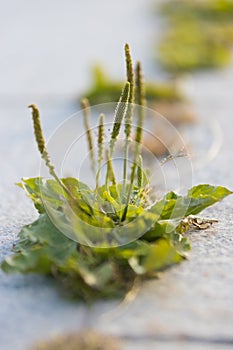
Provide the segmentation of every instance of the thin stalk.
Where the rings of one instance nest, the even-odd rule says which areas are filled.
[[[136,69],[136,101],[139,106],[140,106],[137,110],[137,124],[135,138],[134,156],[132,168],[131,167],[130,183],[125,206],[121,221],[124,221],[126,218],[131,194],[137,166],[138,160],[140,153],[141,150],[142,132],[144,118],[144,114],[145,98],[145,91],[140,62],[137,62]]]
[[[129,103],[133,103],[134,101],[135,86],[134,85],[134,72],[132,58],[129,45],[127,43],[125,46],[125,54],[126,68],[127,80],[130,84],[130,88]]]
[[[82,212],[89,216],[90,216],[90,213],[88,212],[80,206],[78,202],[73,196],[69,189],[68,189],[57,175],[55,171],[54,166],[51,164],[49,154],[47,150],[45,142],[41,125],[40,116],[39,110],[36,105],[32,104],[28,106],[28,107],[32,109],[32,115],[34,131],[35,137],[39,152],[40,152],[42,158],[45,162],[50,174],[57,182],[68,196],[70,197],[72,205],[73,205]],[[92,213],[92,208],[89,208],[91,211]]]
[[[127,111],[129,98],[130,94],[130,83],[128,82],[127,81],[122,91],[122,93],[118,103],[115,111],[113,128],[112,130],[110,142],[110,157],[112,157],[114,151],[114,147],[117,140],[119,134],[122,121],[125,116]]]
[[[140,154],[138,158],[139,161],[137,169],[137,184],[139,189],[141,189],[141,188],[143,184],[143,172],[142,157]]]
[[[109,153],[108,157],[110,161],[112,158],[114,150],[115,144],[117,140],[120,130],[122,121],[127,111],[129,97],[130,91],[130,83],[128,82],[127,81],[123,89],[118,103],[115,111],[113,128],[111,133],[111,137],[109,147]],[[107,168],[105,181],[105,185],[107,189],[108,184],[109,174],[109,170],[107,166]],[[112,160],[111,162],[112,165]]]
[[[99,119],[98,134],[98,168],[96,176],[96,188],[98,188],[99,184],[99,176],[103,159],[104,141],[104,133],[105,135],[104,128],[104,118],[105,118],[104,114],[101,114]]]
[[[83,112],[84,121],[84,125],[87,135],[87,139],[89,152],[91,164],[91,168],[94,175],[94,177],[96,173],[95,168],[95,160],[93,144],[93,136],[91,130],[89,121],[90,107],[88,99],[85,98],[81,100],[81,105]]]
[[[130,141],[130,137],[132,129],[133,108],[134,98],[135,89],[134,82],[134,73],[132,59],[129,46],[127,43],[125,46],[125,54],[126,66],[127,80],[130,84],[129,104],[125,117],[125,131],[124,129],[125,135],[124,157],[123,174],[123,187],[122,192],[124,195],[126,183],[127,177],[128,154],[128,150]]]
[[[116,185],[116,180],[115,176],[112,162],[112,158],[111,158],[108,150],[106,150],[107,169],[106,186],[108,186],[108,182],[111,181],[113,185]]]
[[[137,120],[137,125],[135,139],[136,143],[141,144],[142,136],[142,130],[144,119],[144,108],[146,104],[145,93],[145,87],[143,79],[141,66],[140,62],[137,62],[136,67],[136,103],[141,107],[137,109],[138,113]]]
[[[51,176],[55,177],[54,178],[59,184],[66,193],[72,198],[74,198],[69,190],[63,183],[57,175],[55,171],[54,166],[51,164],[49,155],[46,146],[42,130],[39,110],[36,105],[32,104],[27,107],[32,109],[32,117],[33,121],[34,133],[39,152],[40,152],[42,159],[44,160],[47,167]]]

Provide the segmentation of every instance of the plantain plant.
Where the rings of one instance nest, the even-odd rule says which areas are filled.
[[[92,189],[76,178],[59,178],[48,154],[41,127],[39,110],[35,105],[31,106],[35,137],[40,154],[46,165],[52,178],[34,178],[24,179],[18,184],[32,200],[39,216],[32,224],[24,226],[19,233],[17,242],[13,245],[13,254],[5,259],[1,264],[1,268],[7,273],[39,273],[47,275],[58,280],[69,294],[86,301],[91,301],[97,298],[111,298],[123,296],[137,281],[152,277],[169,266],[181,262],[186,256],[191,246],[185,234],[191,225],[200,229],[208,227],[209,223],[193,216],[232,193],[228,189],[205,184],[196,186],[190,189],[185,197],[169,191],[161,200],[152,201],[152,193],[141,153],[141,145],[144,117],[145,95],[141,66],[138,61],[134,72],[129,46],[125,44],[127,78],[115,111],[110,140],[106,143],[105,116],[101,113],[99,118],[98,135],[98,147],[97,158],[93,151],[94,141],[89,122],[89,105],[86,99],[82,101],[82,106],[87,137],[91,167],[95,177],[95,187]],[[113,160],[120,131],[124,125],[124,143],[123,182],[118,183],[116,179]],[[63,234],[51,218],[51,211],[63,224],[70,234]],[[104,183],[100,185],[100,173],[104,161],[107,165]],[[128,160],[130,147],[133,147],[132,166]],[[136,128],[133,129],[133,118],[136,118]]]

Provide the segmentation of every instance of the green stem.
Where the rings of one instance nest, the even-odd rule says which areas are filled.
[[[140,190],[143,184],[143,172],[142,165],[143,167],[142,162],[142,157],[143,156],[139,155],[139,163],[137,169],[137,179],[138,187]]]
[[[133,108],[134,98],[135,88],[134,77],[134,73],[132,59],[130,51],[130,47],[127,43],[125,46],[125,54],[126,66],[127,80],[130,84],[129,104],[125,117],[125,138],[124,155],[123,176],[123,182],[122,195],[124,195],[125,191],[126,184],[127,178],[128,155],[128,150],[130,141],[129,141],[132,129]]]
[[[81,207],[77,201],[73,196],[69,189],[68,189],[57,175],[53,166],[50,161],[49,154],[47,150],[45,142],[41,125],[40,116],[39,110],[36,105],[32,104],[28,106],[28,107],[32,109],[32,115],[34,131],[36,141],[38,148],[39,151],[43,160],[44,160],[47,167],[51,176],[54,178],[71,200],[71,204],[90,217],[90,213],[85,210]],[[88,208],[91,209],[93,208]]]
[[[142,137],[142,131],[144,118],[144,114],[145,98],[145,92],[143,79],[142,75],[141,66],[140,62],[137,62],[136,69],[136,101],[139,106],[137,110],[137,124],[135,138],[134,156],[130,179],[130,183],[127,195],[126,203],[121,220],[123,222],[126,218],[129,204],[136,170],[139,156],[140,156]]]
[[[68,189],[63,183],[57,175],[55,171],[54,166],[51,164],[48,152],[46,146],[45,142],[41,125],[40,116],[39,110],[37,106],[33,104],[27,106],[32,109],[32,117],[33,121],[34,133],[39,152],[40,152],[42,159],[44,160],[47,167],[51,176],[55,177],[54,178],[59,184],[66,193],[67,194],[72,198],[73,198],[72,194],[71,193]]]
[[[125,116],[127,111],[129,98],[130,90],[130,83],[128,82],[127,81],[122,91],[122,93],[116,108],[115,112],[113,128],[112,130],[110,142],[110,159],[112,156],[114,151],[114,147],[118,137],[120,130],[122,121]]]
[[[101,169],[101,167],[103,159],[104,141],[104,114],[101,114],[99,119],[98,136],[98,168],[96,176],[96,188],[98,188],[99,184],[99,176]]]
[[[111,160],[113,155],[115,144],[117,140],[119,134],[122,121],[127,111],[130,91],[130,83],[128,82],[127,81],[122,91],[122,93],[118,103],[115,111],[114,122],[112,131],[111,136],[109,147],[110,148],[108,157],[110,161]],[[107,168],[105,180],[105,185],[107,189],[107,187],[109,176],[109,170],[107,166]]]
[[[127,137],[125,141],[124,152],[124,156],[123,173],[123,182],[122,193],[122,197],[124,196],[126,188],[127,174],[128,158],[129,144],[130,142],[128,138]]]
[[[93,138],[89,122],[90,107],[88,99],[85,98],[81,100],[81,106],[83,110],[84,124],[87,135],[87,139],[89,152],[91,164],[91,168],[94,175],[94,177],[96,173],[95,166],[95,160],[93,144]]]
[[[109,154],[108,150],[106,150],[107,167],[107,178],[106,176],[107,180],[106,183],[108,187],[108,182],[111,181],[113,185],[116,185],[116,180],[113,167],[112,160],[112,159]]]

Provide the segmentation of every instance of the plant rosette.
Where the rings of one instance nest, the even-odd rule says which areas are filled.
[[[79,178],[58,176],[50,159],[41,128],[39,111],[35,104],[31,106],[35,137],[42,159],[50,176],[24,179],[18,184],[32,200],[40,216],[32,224],[24,226],[19,233],[17,241],[13,248],[13,254],[5,259],[1,264],[1,268],[8,273],[39,273],[48,275],[58,280],[69,294],[86,301],[92,301],[98,298],[113,298],[123,296],[137,281],[153,277],[160,271],[185,259],[190,248],[190,244],[185,234],[191,226],[198,229],[206,229],[212,224],[212,220],[203,220],[195,216],[203,210],[230,195],[231,191],[223,187],[204,184],[196,186],[188,190],[186,195],[179,195],[173,191],[157,195],[156,190],[156,182],[160,177],[153,167],[153,159],[147,154],[142,146],[145,114],[145,94],[140,62],[138,62],[134,71],[129,47],[126,43],[125,48],[127,79],[118,103],[115,106],[112,124],[106,123],[104,114],[100,113],[96,130],[90,127],[91,110],[86,99],[81,102],[88,149],[89,164],[94,185],[90,186]],[[175,156],[170,153],[164,162],[184,155],[178,152]]]

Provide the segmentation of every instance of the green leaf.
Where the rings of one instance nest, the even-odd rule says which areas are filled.
[[[41,183],[41,178],[39,177],[34,178],[22,179],[22,181],[21,183],[17,183],[18,186],[24,189],[28,196],[34,203],[35,206],[39,213],[41,213],[45,212],[44,206],[41,197],[40,189]]]
[[[35,177],[37,178],[22,179],[22,183],[18,183],[17,185],[25,190],[28,196],[31,198],[39,212],[40,213],[45,211],[43,203],[44,202],[56,209],[63,205],[65,199],[69,200],[67,193],[65,193],[61,186],[56,180],[52,179],[46,179],[39,177]],[[82,199],[82,194],[84,195],[88,193],[91,194],[90,188],[85,184],[81,182],[74,178],[68,178],[60,179],[64,184],[71,192],[74,198],[81,201]],[[92,197],[93,200],[93,194]]]
[[[182,256],[178,253],[175,247],[171,245],[169,241],[164,239],[161,239],[155,242],[157,243],[150,244],[147,254],[143,259],[139,259],[138,257],[134,257],[130,259],[129,263],[136,273],[141,274],[147,274],[156,272],[165,268],[170,265],[178,263],[182,260]]]
[[[44,249],[43,252],[38,244],[38,246],[34,245],[34,246],[27,250],[20,252],[8,257],[1,263],[1,267],[4,272],[9,273],[24,273],[24,274],[33,272],[45,274],[49,274],[50,272],[52,262],[48,255],[44,254]]]
[[[233,193],[227,189],[219,186],[217,187],[204,184],[196,186],[189,190],[187,196],[178,196],[172,192],[165,196],[165,198],[155,204],[149,211],[160,216],[160,219],[163,220],[173,219],[185,217],[192,214],[194,215],[197,214],[206,208],[224,199],[224,198],[229,195]]]
[[[199,185],[194,187],[188,191],[188,196],[186,197],[190,198],[190,201],[186,215],[191,215],[191,214],[195,215],[199,213],[206,208],[222,200],[233,192],[224,187],[218,186],[217,187],[208,185],[206,184],[202,184],[204,185]]]
[[[152,242],[159,238],[162,238],[167,237],[171,235],[171,232],[175,232],[177,225],[177,221],[167,220],[158,220],[160,221],[156,221],[151,229],[146,232],[142,237],[142,239],[148,241],[148,242]]]
[[[63,264],[76,250],[76,243],[65,236],[53,225],[46,214],[41,214],[39,218],[32,224],[23,227],[19,234],[19,240],[14,248],[15,255],[9,257],[2,263],[1,268],[6,272],[39,272],[48,273],[52,264]]]
[[[163,269],[168,266],[181,261],[182,259],[181,255],[176,251],[175,247],[174,247],[170,244],[168,240],[162,239],[149,247],[151,248],[149,252],[149,253],[144,260],[142,265],[146,272],[150,272],[157,271]]]

